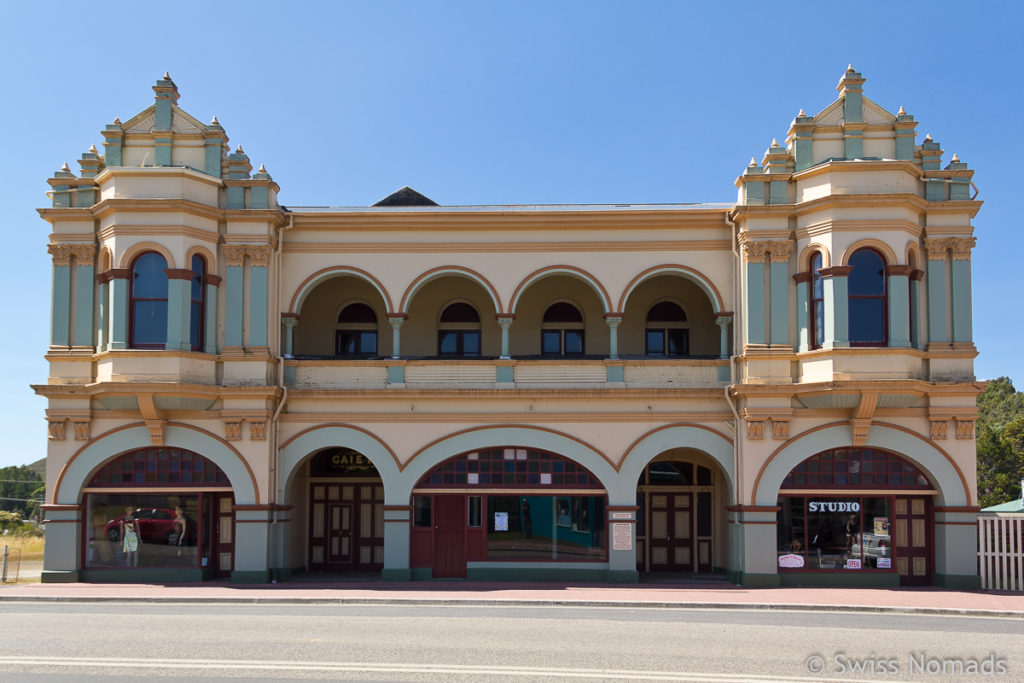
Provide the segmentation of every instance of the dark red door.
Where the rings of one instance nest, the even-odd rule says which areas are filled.
[[[893,540],[896,565],[901,585],[907,586],[922,585],[932,585],[932,552],[930,540],[931,519],[930,514],[930,500],[924,497],[896,497],[893,502]]]
[[[466,508],[465,495],[440,495],[434,497],[434,526],[433,578],[466,578]]]
[[[216,576],[222,578],[230,576],[234,566],[234,550],[235,546],[234,533],[233,494],[214,494],[210,524],[210,535],[212,540],[211,559]]]
[[[668,492],[666,493],[652,493],[650,497],[650,518],[649,541],[651,552],[651,562],[650,567],[652,571],[693,571],[692,493]]]

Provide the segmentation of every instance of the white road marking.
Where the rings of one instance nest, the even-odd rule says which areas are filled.
[[[187,670],[200,669],[220,670],[321,672],[336,673],[402,673],[448,675],[648,680],[657,681],[706,681],[710,683],[729,683],[739,681],[806,681],[816,683],[836,682],[849,683],[870,683],[867,679],[807,677],[672,671],[650,671],[634,670],[497,666],[443,664],[354,662],[301,662],[284,660],[158,659],[139,659],[85,657],[0,656],[0,668],[17,666],[26,667],[60,667],[118,669],[150,668]]]

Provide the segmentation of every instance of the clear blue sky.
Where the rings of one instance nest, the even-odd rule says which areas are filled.
[[[122,13],[94,3],[11,3],[6,9],[0,80],[6,153],[0,170],[8,261],[0,273],[7,299],[0,353],[0,466],[30,462],[46,456],[45,402],[28,385],[46,382],[51,260],[45,249],[49,227],[34,210],[47,204],[45,180],[66,161],[78,172],[76,161],[115,116],[125,120],[152,103],[152,85],[167,69],[181,90],[180,106],[205,122],[216,114],[231,138],[278,180],[285,205],[366,205],[408,184],[442,204],[676,202],[731,202],[735,197],[734,178],[777,137],[781,141],[799,108],[815,114],[836,97],[835,85],[849,62],[866,76],[865,95],[894,113],[901,105],[920,122],[918,143],[926,133],[971,166],[985,204],[975,223],[974,308],[978,378],[1007,375],[1024,383],[1019,347],[1024,336],[1012,277],[1020,272],[1021,228],[1009,205],[1021,194],[1018,155],[1022,10],[1014,3],[875,2],[810,4],[735,3],[547,1],[542,2],[274,2],[137,4]]]

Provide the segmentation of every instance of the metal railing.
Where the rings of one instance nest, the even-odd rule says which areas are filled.
[[[17,583],[20,574],[21,552],[21,548],[13,548],[3,545],[2,559],[0,559],[0,583]],[[11,570],[12,565],[14,578],[10,579]]]

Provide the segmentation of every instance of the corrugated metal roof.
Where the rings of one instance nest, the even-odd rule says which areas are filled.
[[[1017,500],[984,508],[980,512],[1024,512],[1024,499],[1019,499]]]
[[[283,207],[287,211],[295,213],[518,213],[541,212],[615,212],[638,211],[680,211],[695,210],[714,211],[718,210],[725,211],[732,209],[735,205],[731,203],[681,203],[677,204],[569,204],[547,205],[473,205],[451,206],[392,206],[346,207],[324,206],[291,206]]]

